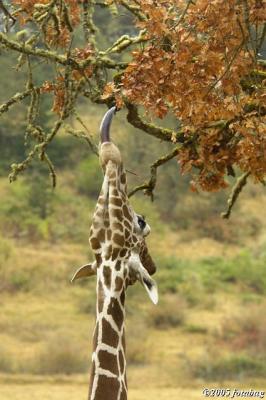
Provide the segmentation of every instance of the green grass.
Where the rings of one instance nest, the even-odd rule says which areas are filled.
[[[245,354],[241,354],[227,356],[225,357],[213,356],[213,358],[208,357],[200,361],[194,365],[194,377],[201,378],[207,381],[241,380],[250,377],[256,378],[261,377],[261,378],[265,377],[266,370],[265,359],[255,359]]]
[[[264,256],[252,257],[250,253],[244,252],[237,257],[225,260],[221,258],[206,259],[195,261],[160,257],[160,268],[156,275],[159,287],[160,299],[158,306],[151,304],[141,285],[137,284],[128,291],[127,304],[128,348],[128,361],[133,365],[151,365],[156,361],[165,359],[165,371],[170,373],[170,359],[183,370],[181,380],[193,375],[197,365],[198,376],[207,376],[208,374],[201,365],[201,354],[207,351],[208,346],[222,346],[224,353],[219,355],[219,364],[209,364],[213,371],[210,375],[210,379],[215,376],[220,377],[227,369],[229,375],[236,376],[241,369],[248,375],[253,367],[249,362],[254,355],[251,350],[233,346],[236,336],[246,343],[255,331],[256,336],[253,342],[253,348],[258,349],[259,354],[265,352],[266,342],[262,339],[264,334],[259,328],[265,302],[264,289],[265,269],[262,268]],[[86,247],[73,244],[18,246],[15,241],[6,239],[1,241],[2,250],[2,258],[0,266],[2,273],[1,291],[3,304],[0,319],[0,339],[4,349],[0,369],[5,372],[19,372],[39,374],[53,374],[62,372],[73,374],[88,369],[95,305],[95,279],[91,278],[71,285],[69,281],[76,268],[87,260]],[[183,361],[173,355],[184,352],[188,345],[192,353],[188,355],[190,362],[190,368],[183,368]],[[255,374],[262,374],[264,361],[255,357],[254,362]],[[242,302],[239,293],[256,294],[256,301]],[[231,354],[241,359],[225,361],[224,354]],[[235,326],[232,321],[236,321],[235,316],[240,313],[243,317]],[[231,306],[229,315],[228,307],[224,308],[223,303],[225,297]],[[250,330],[250,336],[246,338],[246,325],[254,327]],[[215,321],[215,330],[207,325],[211,321]],[[164,345],[172,347],[170,353],[165,352]],[[247,318],[250,312],[254,319]],[[223,332],[231,333],[228,338]],[[249,270],[252,278],[248,279]],[[233,366],[230,371],[230,361]]]
[[[252,248],[249,244],[236,247],[201,238],[191,241],[193,226],[190,231],[173,231],[170,225],[162,224],[157,207],[138,197],[133,200],[135,210],[142,210],[153,229],[148,241],[150,250],[157,265],[157,272],[154,277],[158,283],[160,300],[157,306],[152,305],[143,287],[137,283],[127,291],[127,356],[129,368],[129,386],[132,390],[129,399],[140,400],[151,394],[156,398],[175,398],[202,399],[201,390],[188,389],[192,383],[226,380],[233,382],[243,378],[254,380],[260,377],[264,383],[266,343],[264,339],[266,333],[262,328],[266,289],[266,256],[263,245],[265,239],[261,238],[258,246]],[[95,310],[95,278],[69,284],[75,269],[92,258],[87,242],[88,229],[95,202],[87,193],[80,194],[87,163],[82,161],[77,176],[66,170],[56,193],[52,195],[44,182],[40,181],[40,186],[29,187],[29,176],[19,180],[19,184],[8,186],[0,179],[0,192],[6,199],[0,206],[0,281],[1,303],[0,326],[0,372],[5,374],[3,381],[12,380],[12,399],[28,400],[29,395],[51,400],[86,397],[87,385],[84,381],[80,389],[77,376],[89,370]],[[11,398],[10,391],[4,383],[0,389],[3,400]],[[65,373],[69,379],[61,386],[55,382]],[[143,386],[143,391],[134,386],[136,381]],[[36,385],[36,379],[42,379],[41,385]],[[14,382],[22,376],[23,383]],[[46,196],[39,196],[38,190]],[[182,393],[181,386],[186,387]]]
[[[60,400],[62,399],[67,400],[86,399],[88,391],[88,384],[71,381],[71,383],[59,384],[44,383],[34,384],[18,384],[0,385],[1,393],[1,400],[26,400],[36,399],[39,398],[43,400]],[[166,400],[172,399],[179,400],[183,399],[190,400],[198,400],[202,399],[202,392],[201,388],[177,388],[179,389],[171,388],[147,388],[144,386],[138,387],[140,388],[129,389],[129,393],[128,400],[145,400],[148,398]]]

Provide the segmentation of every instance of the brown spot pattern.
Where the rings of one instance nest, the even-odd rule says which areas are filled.
[[[112,196],[110,198],[111,203],[116,206],[118,207],[122,207],[122,200],[116,197]]]
[[[113,225],[113,229],[116,229],[122,232],[123,232],[123,225],[121,223],[115,222]]]
[[[131,226],[129,222],[125,220],[124,223],[125,227],[128,228],[129,231],[131,231]]]
[[[105,231],[106,230],[102,229],[97,233],[97,237],[100,242],[104,242],[105,240]]]
[[[96,400],[107,400],[106,394],[106,388],[108,388],[108,400],[117,400],[120,386],[119,382],[116,378],[112,378],[104,376],[105,375],[100,375],[98,379],[98,383],[95,395]]]
[[[117,270],[118,272],[121,268],[121,262],[122,261],[118,260],[115,265],[116,272]]]
[[[109,240],[110,242],[112,234],[111,229],[108,229],[107,232],[107,240]]]
[[[121,249],[119,254],[121,258],[122,257],[125,257],[127,254],[128,250],[124,248],[122,249]]]
[[[117,375],[119,374],[118,368],[117,359],[116,355],[112,354],[107,351],[100,350],[98,353],[98,359],[100,363],[100,367],[108,370],[114,374]]]
[[[112,259],[113,261],[117,259],[120,249],[118,248],[114,248],[112,252]]]
[[[113,239],[114,243],[115,243],[121,247],[125,246],[124,245],[124,239],[123,235],[121,235],[117,233],[116,232],[113,236]]]
[[[107,287],[110,288],[111,284],[111,280],[112,274],[111,268],[107,266],[104,266],[103,269],[104,282]]]
[[[95,215],[97,218],[101,218],[102,216],[102,210],[100,209],[98,209],[95,214]]]
[[[113,319],[118,327],[120,329],[122,325],[124,316],[121,308],[117,299],[113,298],[112,297],[109,305],[107,309],[107,313],[110,315],[112,315]]]
[[[129,214],[129,210],[127,206],[125,204],[122,209],[123,211],[124,216],[131,221],[132,217],[130,213]]]
[[[120,299],[122,305],[124,306],[125,300],[125,292],[124,290],[121,294]]]
[[[122,211],[119,209],[112,209],[111,212],[114,218],[116,218],[120,221],[122,221],[123,215],[122,216]]]
[[[128,248],[130,248],[131,243],[129,242],[131,241],[127,240],[125,242],[125,246]]]
[[[101,247],[99,242],[97,238],[93,237],[94,238],[90,238],[90,243],[93,250],[96,250],[100,248]]]
[[[132,239],[134,244],[138,242],[138,240],[136,236],[133,236]]]
[[[96,261],[98,266],[102,263],[102,259],[101,254],[97,253],[95,255]]]
[[[105,203],[105,199],[103,197],[99,197],[98,202],[97,201],[98,205],[104,205]]]
[[[113,330],[113,329],[109,322],[104,318],[103,317],[102,324],[102,342],[108,345],[112,346],[116,348],[118,346],[119,338],[115,330]]]
[[[118,277],[116,277],[115,282],[115,289],[116,291],[120,291],[121,290],[123,286],[123,282],[122,278]]]
[[[98,286],[97,306],[99,314],[101,312],[103,308],[104,298],[104,294],[103,287],[101,281],[99,281]]]
[[[121,400],[127,400],[127,392],[124,385],[123,385],[121,394],[120,399]]]

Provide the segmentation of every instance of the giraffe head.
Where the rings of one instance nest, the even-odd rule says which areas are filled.
[[[101,123],[100,130],[101,143],[100,148],[99,157],[100,155],[100,162],[104,171],[105,171],[107,163],[110,162],[114,164],[119,166],[119,170],[121,171],[120,182],[118,182],[118,186],[120,187],[122,196],[125,197],[127,196],[126,191],[127,193],[125,172],[123,169],[121,154],[118,148],[115,144],[111,142],[110,135],[110,130],[111,122],[113,117],[116,112],[116,107],[112,107],[112,108],[108,110],[103,119]],[[134,231],[141,241],[142,238],[147,236],[150,232],[150,227],[145,220],[145,217],[141,215],[135,213],[132,208]]]
[[[110,129],[111,121],[116,111],[116,107],[112,107],[105,115],[101,123],[100,132],[101,141],[99,151],[100,163],[105,174],[102,190],[100,194],[93,219],[90,235],[90,243],[96,259],[94,263],[86,264],[77,270],[72,279],[73,281],[82,277],[96,275],[97,268],[103,260],[113,260],[117,259],[119,264],[122,260],[129,273],[129,277],[125,281],[125,286],[131,285],[138,280],[145,288],[153,302],[157,303],[158,299],[157,286],[154,280],[149,276],[155,272],[154,263],[149,255],[145,240],[145,238],[151,231],[150,227],[143,216],[135,212],[129,203],[127,195],[126,174],[124,169],[120,152],[117,146],[111,142],[110,135]]]

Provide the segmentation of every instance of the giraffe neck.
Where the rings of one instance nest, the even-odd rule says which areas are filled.
[[[124,307],[125,299],[125,284],[128,271],[127,267],[124,261],[120,260],[113,261],[109,259],[103,261],[97,269],[97,299],[96,322],[93,341],[92,367],[90,385],[89,400],[127,400],[126,366],[125,351],[125,334],[124,327],[125,311]]]

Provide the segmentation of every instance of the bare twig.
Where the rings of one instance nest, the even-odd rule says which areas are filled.
[[[264,42],[264,41],[266,34],[266,22],[263,27],[262,33],[260,38],[259,41],[257,48],[258,53],[261,48]]]
[[[43,156],[43,161],[47,164],[50,171],[50,175],[52,180],[52,187],[55,188],[55,186],[56,188],[57,178],[54,166],[49,157],[47,153],[45,152]]]
[[[12,15],[9,11],[5,5],[4,5],[2,0],[0,0],[0,9],[2,10],[6,17],[12,20],[11,27],[16,23],[16,18],[13,16]]]
[[[129,11],[141,21],[145,21],[146,19],[146,18],[145,14],[142,13],[141,8],[139,5],[135,6],[131,4],[127,1],[125,0],[121,0],[121,4]]]
[[[186,15],[191,4],[194,4],[194,0],[188,0],[186,6],[182,12],[179,18],[175,24],[173,25],[173,29],[176,29],[178,25],[180,25],[181,21],[182,23]]]
[[[150,167],[150,180],[136,187],[129,193],[128,197],[132,196],[137,192],[141,190],[144,190],[144,194],[150,196],[152,201],[154,200],[154,194],[153,194],[157,181],[157,168],[162,165],[166,163],[170,160],[174,158],[178,154],[180,149],[180,145],[174,148],[171,152],[155,161]]]
[[[87,0],[83,0],[83,19],[82,23],[85,41],[91,43],[95,48],[95,41],[94,37],[97,31],[97,30],[93,22],[92,15],[92,8],[95,2]]]
[[[254,53],[255,58],[257,58],[256,47],[254,44],[252,36],[252,32],[251,25],[249,17],[250,13],[249,5],[247,0],[242,0],[244,11],[244,21],[249,35],[249,39],[252,49]]]
[[[8,111],[10,107],[18,103],[26,98],[31,94],[32,90],[32,88],[30,89],[28,89],[23,92],[19,93],[17,93],[13,96],[6,102],[0,106],[0,115]]]
[[[236,183],[234,187],[233,186],[232,191],[227,202],[228,203],[228,207],[226,211],[221,214],[222,218],[226,219],[230,219],[229,218],[231,214],[231,211],[239,196],[244,186],[246,185],[248,176],[250,175],[250,172],[246,172],[238,178]]]
[[[86,130],[87,134],[88,135],[83,135],[79,137],[83,137],[86,140],[90,147],[92,152],[98,156],[98,151],[97,147],[93,142],[93,140],[90,132],[86,125],[81,118],[77,113],[76,111],[75,113],[76,119],[83,127]]]
[[[215,81],[208,89],[205,95],[206,96],[210,93],[215,86],[220,82],[229,71],[232,65],[236,58],[243,46],[245,42],[244,43],[244,39],[243,39],[239,46],[236,48],[233,54],[224,71]]]

